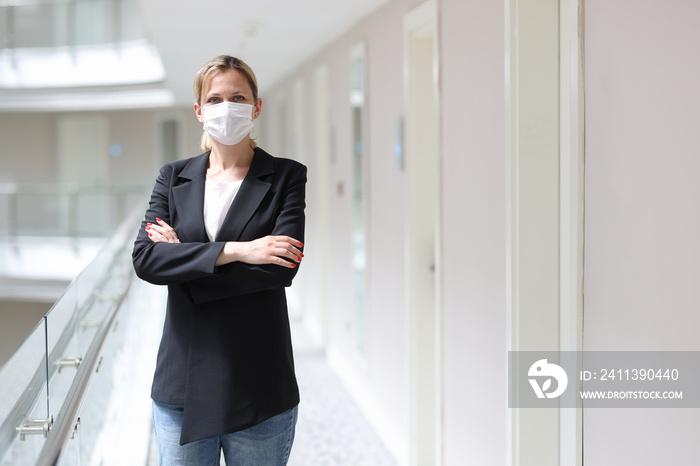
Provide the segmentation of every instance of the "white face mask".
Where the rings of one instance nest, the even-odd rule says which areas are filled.
[[[245,138],[251,131],[253,127],[252,113],[253,111],[253,105],[233,102],[223,102],[218,104],[202,107],[202,114],[204,122],[203,129],[215,140],[225,145],[235,145]]]

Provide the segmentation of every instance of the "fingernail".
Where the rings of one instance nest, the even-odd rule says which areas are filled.
[[[300,255],[303,259],[304,255],[303,252],[302,254],[301,252]]]
[[[148,236],[151,237],[152,237],[152,233],[148,233]]]
[[[156,218],[156,220],[160,222],[162,220],[160,218]]]
[[[153,224],[151,223],[147,223],[148,226],[151,226]]]
[[[303,243],[300,243],[300,247],[303,247],[304,246]]]
[[[293,262],[292,266],[293,268],[297,267],[297,264],[294,264]]]
[[[150,227],[148,226],[144,229],[146,230],[150,230]]]

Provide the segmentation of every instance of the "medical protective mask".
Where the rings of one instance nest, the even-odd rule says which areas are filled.
[[[233,102],[223,102],[221,103],[202,107],[202,114],[204,122],[203,129],[215,140],[225,145],[235,145],[245,138],[251,131],[253,127],[252,113],[253,111],[253,105]]]

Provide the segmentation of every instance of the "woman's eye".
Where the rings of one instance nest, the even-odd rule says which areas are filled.
[[[215,97],[213,97],[207,100],[208,103],[215,103],[219,102],[219,98]]]

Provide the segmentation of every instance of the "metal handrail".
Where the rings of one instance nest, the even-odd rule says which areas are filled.
[[[103,345],[125,298],[128,293],[135,274],[130,266],[129,271],[124,276],[124,281],[118,293],[112,297],[112,304],[96,333],[81,363],[63,404],[48,435],[44,445],[35,464],[39,466],[56,465],[63,449],[77,428],[79,421],[79,412],[88,390],[90,382],[98,366]],[[140,210],[135,210],[120,226],[115,235],[125,237],[127,231],[133,227],[142,213]],[[119,257],[126,252],[130,252],[131,242],[121,245],[114,257]],[[99,290],[103,288],[106,281],[115,279],[111,273],[100,283]]]
[[[52,195],[59,194],[65,194],[76,189],[89,193],[107,193],[111,194],[115,192],[133,192],[134,189],[144,189],[144,186],[139,184],[112,184],[106,185],[102,183],[98,184],[58,183],[28,183],[6,182],[0,182],[0,195],[17,194],[48,194]]]
[[[73,337],[73,333],[78,327],[81,316],[85,315],[95,303],[97,294],[93,293],[81,308],[72,315],[48,356],[48,363],[45,355],[27,386],[0,427],[0,452],[7,450],[17,436],[16,428],[26,419],[42,393],[42,389],[58,370],[58,366],[54,362],[61,358]],[[50,311],[42,318],[46,329],[46,321]]]
[[[0,426],[0,452],[8,451],[18,433],[16,429],[28,416],[37,402],[42,393],[42,389],[46,383],[46,373],[47,369],[46,362],[46,355],[44,355],[34,374],[23,393],[17,400],[5,419]],[[45,325],[46,318],[44,315],[43,320]],[[0,455],[1,460],[3,455]]]
[[[88,299],[74,312],[64,327],[60,336],[49,354],[45,354],[28,385],[0,426],[0,452],[7,452],[17,436],[22,434],[23,423],[44,392],[44,384],[48,383],[59,369],[55,362],[60,360],[78,328],[82,318],[97,306],[107,289],[111,304],[80,363],[75,377],[58,413],[55,417],[55,423],[48,419],[43,427],[47,439],[43,446],[36,464],[55,464],[69,438],[78,413],[99,360],[100,352],[122,304],[128,293],[135,274],[130,262],[131,238],[130,231],[135,231],[143,209],[137,208],[124,220],[105,247],[112,248],[109,266],[92,291]],[[68,295],[68,291],[80,277],[82,272],[68,288],[62,298]],[[47,319],[51,318],[51,309],[44,318],[45,330]],[[60,298],[52,307],[52,311],[61,302]],[[29,427],[38,431],[42,427]]]
[[[47,439],[39,455],[36,466],[51,466],[56,465],[64,447],[78,427],[80,409],[87,393],[91,379],[97,368],[100,360],[99,356],[109,331],[112,326],[132,283],[133,272],[127,281],[126,288],[114,302],[107,316],[100,326],[86,354],[83,358],[60,412],[48,434]]]

